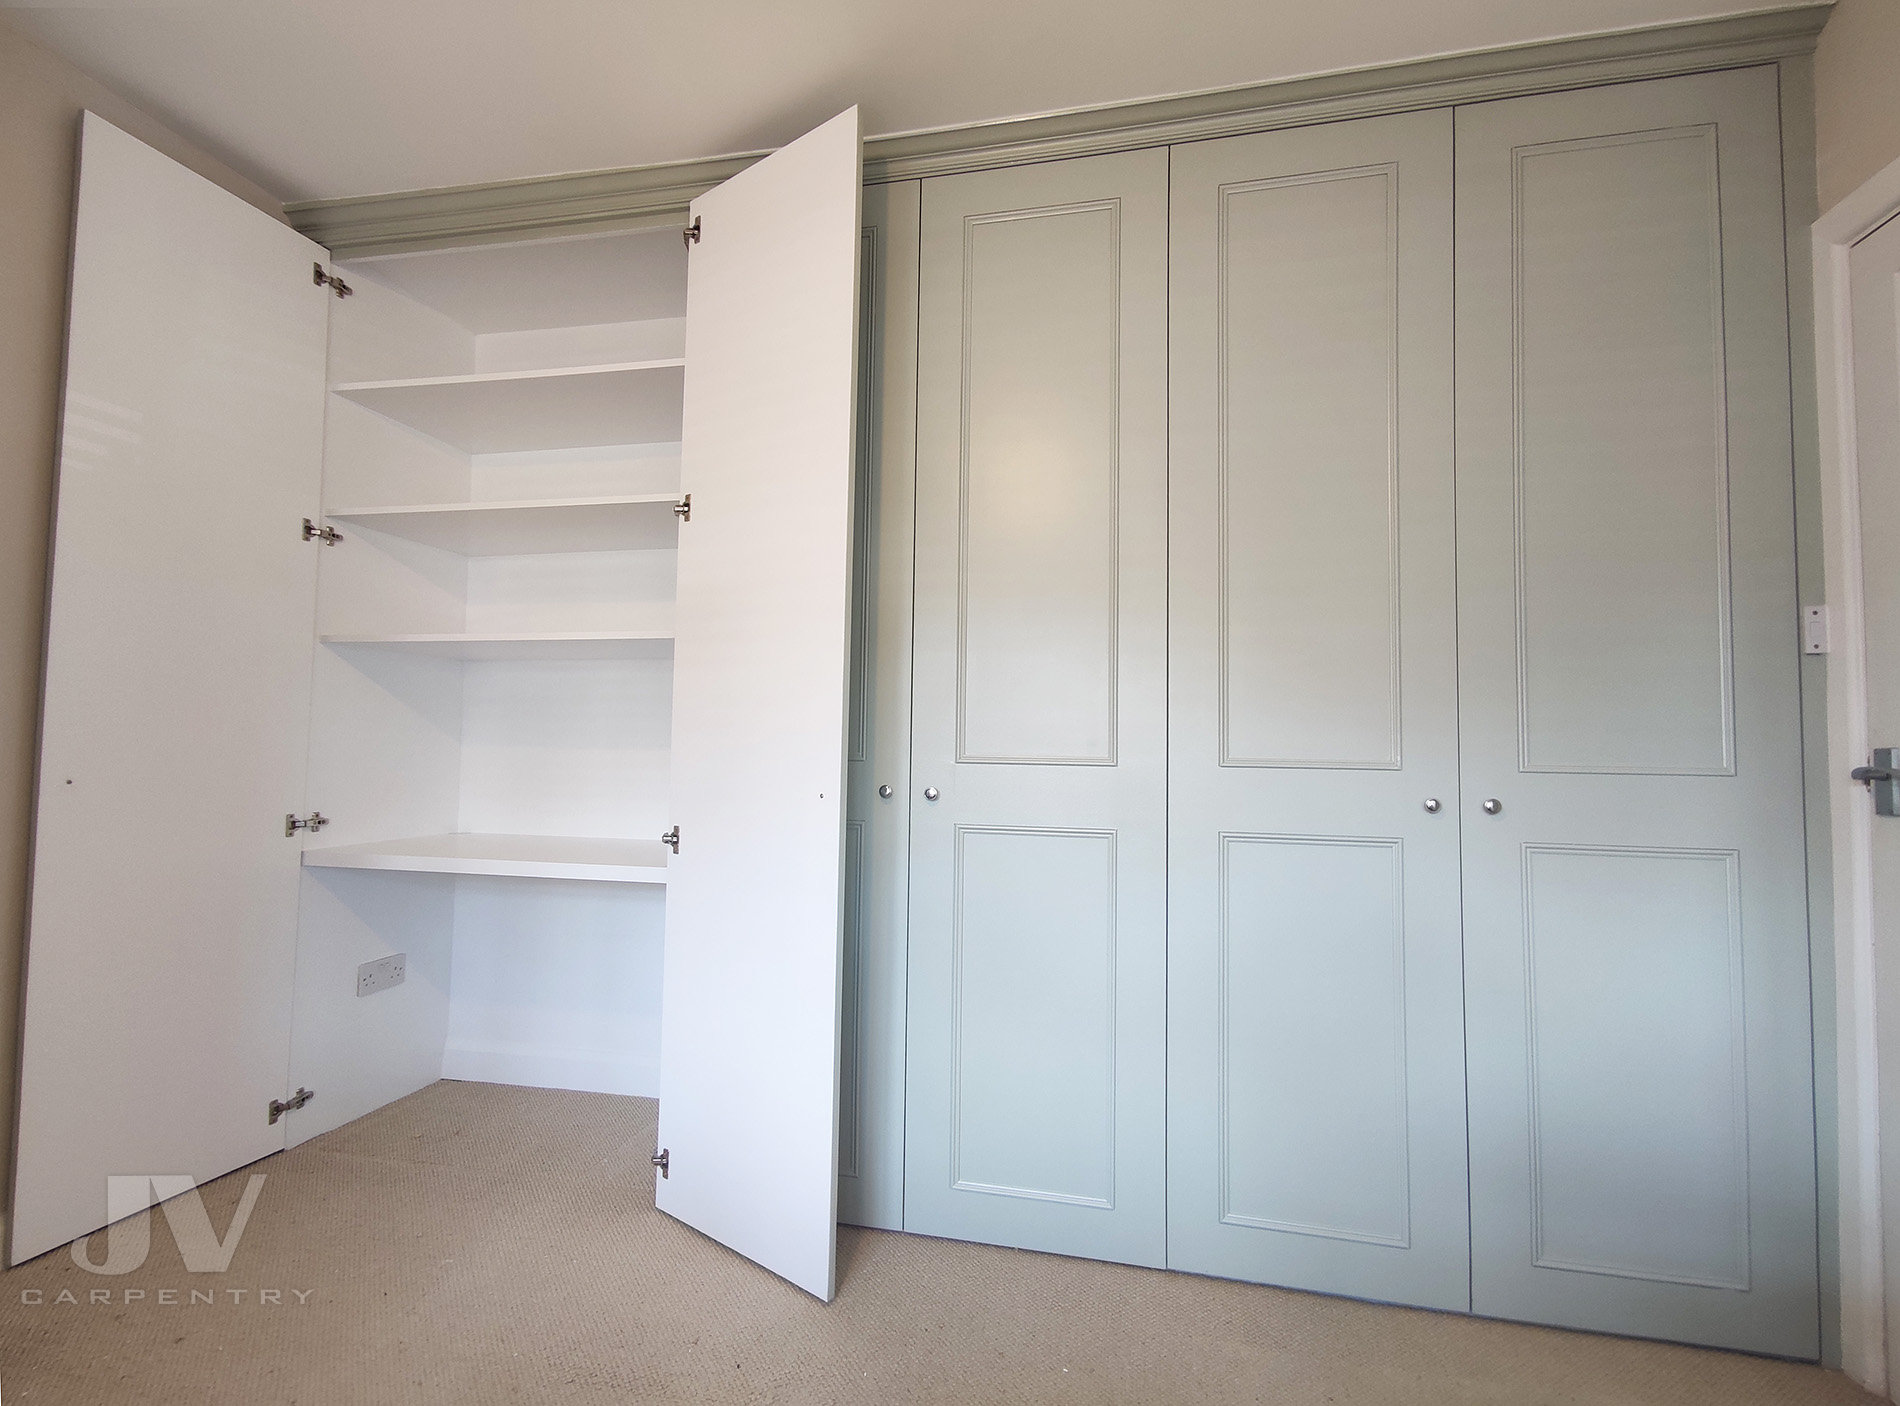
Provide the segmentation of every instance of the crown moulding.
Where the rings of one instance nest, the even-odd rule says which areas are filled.
[[[1264,131],[1325,121],[1417,110],[1616,82],[1768,63],[1810,55],[1833,6],[1828,2],[1484,50],[1186,95],[867,139],[864,145],[866,183],[873,184]],[[465,186],[296,203],[285,207],[291,224],[341,258],[684,221],[691,200],[767,154],[756,152],[650,166],[565,174]]]

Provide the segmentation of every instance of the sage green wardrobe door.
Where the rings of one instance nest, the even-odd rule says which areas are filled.
[[[1469,1307],[1460,918],[1452,402],[1452,114],[1441,110],[1178,146],[1173,151],[1171,249],[1171,607],[1169,1265],[1182,1269],[1447,1309]]]
[[[907,181],[866,187],[862,197],[858,410],[847,804],[845,826],[845,904],[839,1096],[839,1220],[846,1223],[902,1230],[904,1089],[905,933],[907,923],[909,718],[919,182]]]
[[[924,181],[922,216],[911,824],[912,851],[904,1226],[910,1231],[1159,1266],[1165,1258],[1164,1182],[1166,783],[1166,151],[1157,149]]]
[[[1815,1182],[1784,249],[1776,71],[1767,67],[1471,106],[1457,114],[1459,596],[1474,1308],[1484,1314],[1803,1357],[1818,1353]]]

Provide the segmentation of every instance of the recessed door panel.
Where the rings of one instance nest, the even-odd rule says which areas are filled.
[[[1519,146],[1512,153],[1515,282],[1517,575],[1524,770],[1725,774],[1734,764],[1731,700],[1728,497],[1720,207],[1715,126],[1702,125]]]
[[[1533,1173],[1533,1261],[1541,1267],[1740,1289],[1748,1288],[1746,1128],[1738,856],[1731,852],[1659,851],[1526,846],[1524,856]]]
[[[1481,1313],[1802,1357],[1818,1352],[1815,1173],[1781,155],[1775,70],[1760,68],[1478,105],[1458,111],[1459,649],[1474,1309]]]
[[[1118,582],[1118,347],[1121,217],[1118,199],[1078,205],[966,216],[963,222],[963,435],[960,494],[959,761],[1113,762]]]
[[[1400,842],[1223,835],[1219,989],[1222,1215],[1223,1224],[1401,1247],[1409,1242],[1402,847]]]
[[[1398,766],[1400,733],[1397,496],[1397,168],[1383,165],[1221,185],[1218,201],[1221,639],[1221,759],[1227,765]]]
[[[955,1031],[954,1184],[957,1189],[1112,1208],[1114,1198],[1115,835],[1106,832],[959,827],[953,943]]]
[[[1166,152],[1151,151],[925,181],[921,252],[908,1017],[904,1228],[914,1231],[1150,1265],[1164,1262],[1166,783]]]
[[[1451,1309],[1468,1307],[1457,808],[1451,349],[1451,118],[1436,112],[1181,146],[1173,149],[1170,330],[1169,1263],[1182,1269]]]

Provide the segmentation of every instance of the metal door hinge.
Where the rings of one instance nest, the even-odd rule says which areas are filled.
[[[321,264],[313,263],[313,282],[318,287],[330,287],[339,299],[346,298],[353,295],[353,289],[340,276],[327,273]]]
[[[289,1100],[271,1100],[268,1106],[268,1122],[275,1125],[285,1113],[299,1110],[309,1104],[314,1097],[314,1091],[301,1086]]]
[[[331,822],[319,812],[312,812],[308,817],[300,819],[295,814],[285,814],[285,837],[293,837],[298,830],[307,830],[314,834]]]
[[[701,241],[702,230],[700,217],[695,216],[691,224],[682,231],[683,242],[689,247]]]
[[[670,1179],[670,1150],[664,1148],[650,1157],[651,1164],[658,1169],[663,1179]]]
[[[320,540],[325,546],[335,546],[343,540],[343,535],[332,526],[318,527],[311,518],[302,519],[302,537],[304,541]]]
[[[674,504],[673,511],[681,521],[690,521],[691,513],[691,494],[686,494],[679,503]]]
[[[660,836],[660,841],[669,846],[675,855],[679,854],[680,838],[679,826],[675,825]]]

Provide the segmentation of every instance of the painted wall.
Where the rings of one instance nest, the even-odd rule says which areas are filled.
[[[88,108],[279,219],[280,203],[137,111],[83,74],[0,23],[0,1167],[10,1162],[14,1115],[15,1070],[47,559],[79,115]]]
[[[1892,161],[1900,160],[1900,0],[1840,0],[1821,36],[1815,60],[1819,209],[1826,211]]]

